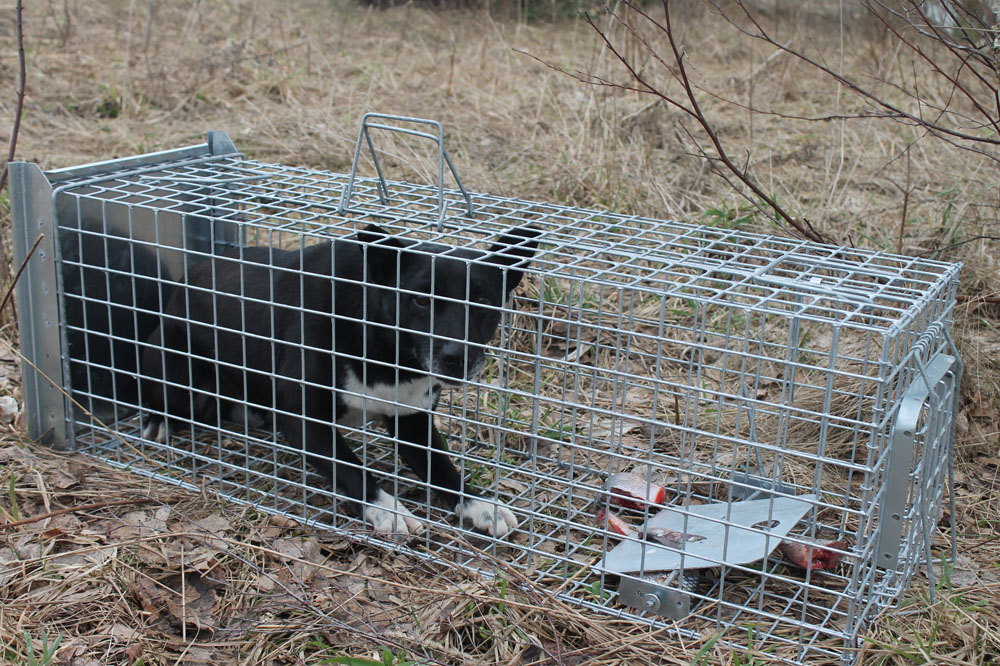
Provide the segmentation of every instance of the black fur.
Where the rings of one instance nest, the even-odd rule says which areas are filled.
[[[161,305],[167,298],[167,288],[157,278],[157,257],[153,252],[124,238],[103,235],[86,224],[83,230],[60,230],[60,247],[71,388],[78,404],[105,423],[138,408],[139,342],[145,341],[158,324]]]
[[[211,425],[227,420],[272,427],[291,445],[306,450],[308,461],[344,495],[369,505],[378,499],[380,487],[334,425],[357,416],[357,399],[345,391],[354,377],[368,387],[394,387],[429,378],[426,408],[382,414],[386,429],[400,440],[399,454],[419,477],[435,487],[442,502],[451,509],[474,493],[449,458],[447,447],[432,418],[442,384],[458,383],[482,367],[485,349],[494,336],[500,319],[499,309],[522,278],[523,270],[535,252],[537,231],[527,228],[515,230],[485,253],[398,239],[373,226],[351,237],[295,250],[249,247],[203,261],[190,271],[187,286],[176,288],[165,309],[161,326],[152,333],[143,355],[143,401],[151,413],[147,433],[162,431],[164,415],[170,428],[192,420]]]

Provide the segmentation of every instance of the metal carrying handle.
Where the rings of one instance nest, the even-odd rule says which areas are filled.
[[[474,210],[471,198],[463,185],[457,172],[444,146],[443,127],[439,121],[410,117],[373,113],[366,113],[363,117],[355,149],[348,183],[342,194],[338,213],[343,214],[349,211],[350,202],[353,192],[363,140],[367,145],[377,173],[380,200],[383,205],[388,205],[388,187],[370,135],[370,129],[378,129],[430,139],[438,144],[438,232],[443,231],[446,209],[445,205],[444,168],[446,163],[465,199],[469,218],[474,217]],[[432,126],[436,130],[436,134],[371,121],[371,119]]]

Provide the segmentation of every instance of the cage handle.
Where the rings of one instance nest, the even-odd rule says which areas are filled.
[[[471,198],[463,185],[457,172],[444,146],[443,126],[437,121],[412,117],[372,113],[366,113],[363,117],[354,152],[348,184],[342,193],[338,214],[343,214],[350,210],[349,206],[353,192],[362,145],[366,143],[377,173],[380,202],[384,205],[388,205],[389,194],[387,184],[370,135],[371,128],[430,139],[438,145],[438,232],[443,231],[446,210],[445,199],[444,168],[446,164],[465,199],[469,218],[474,217],[474,209]],[[432,126],[436,133],[431,133],[410,128],[387,124],[373,120]]]

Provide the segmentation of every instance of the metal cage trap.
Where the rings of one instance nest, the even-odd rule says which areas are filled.
[[[434,417],[469,485],[490,505],[506,505],[518,524],[501,539],[463,525],[432,500],[427,485],[400,465],[391,433],[362,423],[340,428],[368,468],[427,526],[404,543],[416,554],[484,570],[484,559],[463,544],[471,542],[572,602],[695,637],[721,633],[722,643],[790,664],[826,658],[851,663],[868,622],[897,601],[920,565],[931,560],[937,520],[949,486],[957,389],[962,367],[949,336],[959,266],[931,260],[467,192],[444,149],[443,131],[437,122],[365,115],[349,175],[246,160],[224,134],[212,132],[202,145],[42,173],[34,163],[11,163],[11,194],[18,262],[41,233],[46,237],[17,286],[29,435],[177,485],[216,490],[225,497],[374,542],[399,544],[368,529],[354,506],[323,482],[273,428],[240,419],[190,423],[161,442],[143,434],[144,386],[136,377],[169,297],[198,263],[235,247],[303,249],[331,239],[340,242],[373,222],[397,237],[474,249],[524,225],[537,230],[538,248],[519,287],[498,311],[501,321],[481,373],[443,392]],[[437,184],[387,181],[371,134],[401,132],[418,141],[432,140],[437,156]],[[374,177],[359,176],[359,163],[374,164]],[[449,170],[458,189],[445,187]]]

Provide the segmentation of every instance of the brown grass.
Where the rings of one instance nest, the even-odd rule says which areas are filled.
[[[201,142],[205,129],[227,130],[240,148],[257,159],[345,171],[361,114],[371,110],[440,119],[448,132],[449,149],[469,189],[775,232],[693,156],[677,112],[635,94],[587,86],[545,65],[626,81],[590,29],[570,17],[551,24],[498,23],[483,13],[405,8],[377,11],[341,2],[76,2],[32,3],[26,11],[29,92],[17,155],[53,168]],[[715,646],[698,655],[711,637],[685,644],[656,631],[561,605],[510,570],[490,582],[440,563],[423,562],[347,542],[246,508],[235,507],[27,443],[17,426],[8,426],[0,439],[0,513],[6,521],[52,516],[0,531],[0,662],[28,664],[27,634],[37,650],[43,634],[61,640],[54,664],[145,663],[315,664],[342,654],[380,659],[383,647],[421,661],[453,664],[634,664],[747,663]],[[733,155],[745,155],[768,190],[830,237],[860,246],[913,253],[932,251],[979,234],[998,234],[996,163],[948,146],[903,125],[879,121],[802,121],[752,113],[724,100],[798,116],[857,111],[857,101],[792,60],[735,37],[718,18],[691,1],[675,6],[699,85],[717,94],[703,102]],[[1000,660],[1000,540],[997,536],[1000,459],[1000,318],[997,307],[970,298],[1000,294],[997,242],[982,240],[943,250],[935,256],[965,263],[954,333],[967,365],[957,430],[957,514],[945,516],[959,536],[961,556],[931,605],[923,578],[905,595],[902,611],[877,623],[860,663],[989,664]],[[860,77],[918,76],[916,65],[851,4],[841,33],[838,3],[804,3],[769,19],[783,37]],[[10,90],[16,71],[13,11],[2,14],[0,74]],[[431,179],[420,153],[397,147],[388,165],[394,178]],[[0,353],[0,391],[20,398],[15,357]],[[633,44],[630,51],[643,70],[666,88],[674,85],[647,52]],[[920,82],[930,96],[946,95],[945,86],[929,78]],[[0,118],[13,118],[14,95],[0,99]],[[60,508],[129,500],[58,514]],[[898,235],[905,191],[907,222]]]

